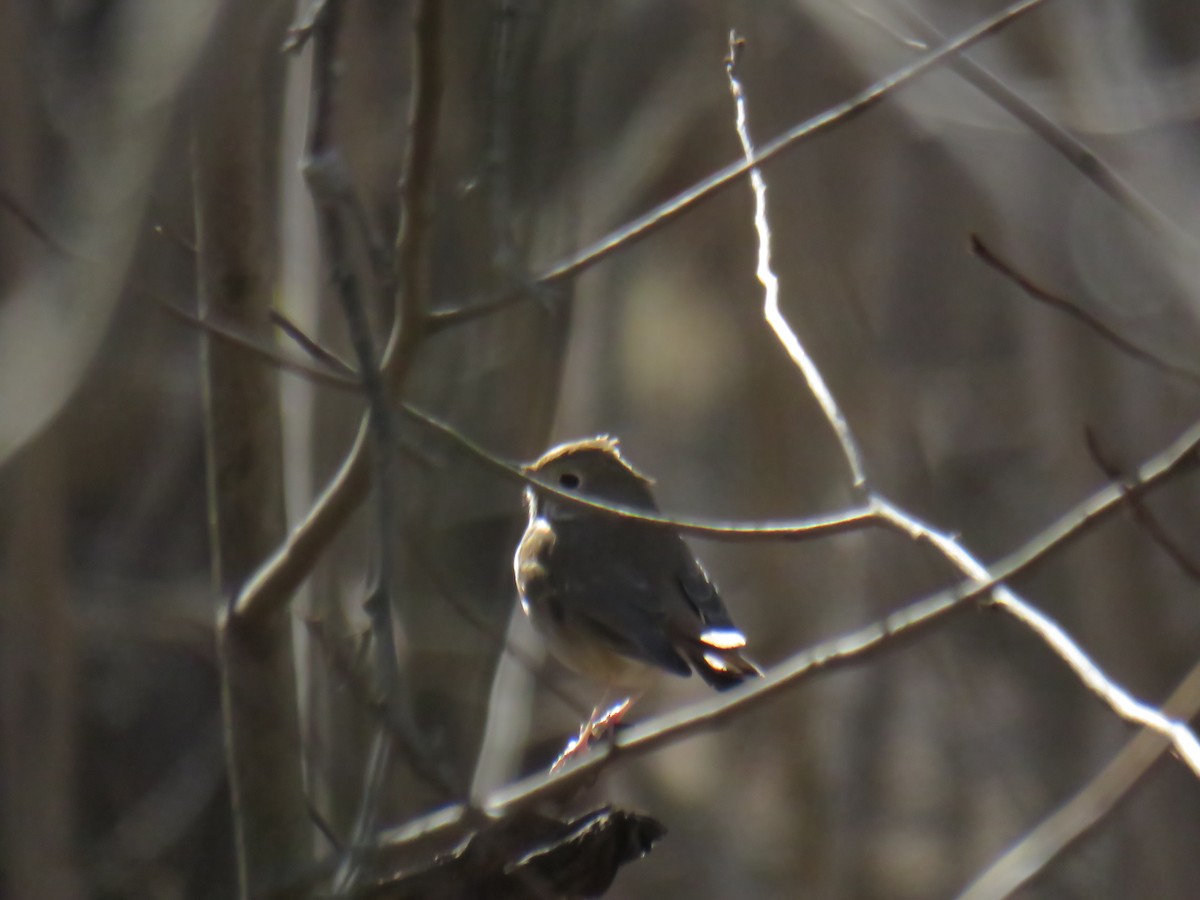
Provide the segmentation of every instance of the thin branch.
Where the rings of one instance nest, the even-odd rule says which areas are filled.
[[[1094,829],[1128,797],[1133,789],[1173,744],[1160,732],[1145,727],[1129,741],[1098,774],[1070,799],[1009,848],[966,888],[960,896],[960,900],[990,900],[1015,894],[1019,889],[1035,880],[1046,867]],[[1196,665],[1185,677],[1168,698],[1163,707],[1165,715],[1185,721],[1193,719],[1200,711],[1200,665]]]
[[[764,289],[764,317],[791,360],[800,370],[812,394],[817,401],[837,438],[850,470],[854,488],[862,488],[867,483],[860,450],[846,419],[816,364],[781,311],[779,303],[779,279],[772,269],[771,256],[771,233],[767,209],[766,185],[759,168],[755,166],[749,173],[755,204],[754,225],[758,240],[757,276]],[[746,161],[754,161],[755,153],[748,126],[745,93],[736,74],[736,65],[744,41],[731,31],[729,37],[729,50],[725,60],[726,74],[736,113],[736,129]]]
[[[273,347],[266,346],[257,338],[233,326],[211,317],[202,318],[164,299],[156,299],[163,311],[183,322],[198,328],[257,357],[267,363],[309,379],[315,383],[341,390],[361,393],[361,383],[356,374],[352,377],[285,356]]]
[[[133,283],[132,290],[155,302],[162,310],[177,319],[203,330],[236,346],[283,370],[306,377],[315,383],[344,390],[361,391],[361,385],[356,373],[341,360],[311,339],[281,313],[271,310],[272,321],[315,358],[336,370],[341,370],[341,375],[282,355],[276,349],[265,347],[257,337],[212,317],[202,318],[178,305],[152,289]],[[89,258],[58,241],[35,217],[4,189],[0,187],[0,207],[6,210],[35,237],[56,253],[84,262],[98,265],[99,261]],[[197,248],[175,230],[156,224],[154,231],[172,239],[194,254]]]
[[[340,853],[343,849],[343,845],[326,817],[309,798],[307,808],[310,820],[329,844],[333,850]]]
[[[1182,759],[1200,778],[1200,744],[1186,724],[1172,721],[1156,709],[1139,702],[1106,676],[1054,621],[1008,589],[956,540],[941,534],[880,497],[873,498],[882,517],[910,534],[914,540],[927,540],[975,584],[974,592],[990,581],[991,602],[1017,619],[1041,638],[1065,662],[1088,687],[1122,718],[1167,734]],[[837,405],[811,358],[805,353],[798,338],[778,310],[778,280],[770,269],[770,231],[766,213],[765,185],[757,168],[750,172],[756,203],[755,225],[759,240],[758,274],[766,290],[767,318],[781,343],[785,346],[842,442],[858,486],[865,482],[856,446]],[[733,72],[740,44],[731,32],[726,70],[737,109],[737,131],[748,160],[754,156],[746,125],[744,93]]]
[[[361,213],[333,132],[335,92],[340,65],[338,50],[344,0],[330,0],[313,23],[309,39],[313,49],[312,116],[308,149],[303,171],[314,200],[318,226],[368,404],[368,427],[373,445],[373,470],[378,530],[376,553],[380,556],[376,589],[365,605],[372,627],[375,667],[382,704],[387,713],[388,727],[378,731],[366,764],[361,798],[351,843],[358,846],[374,828],[385,785],[394,740],[416,772],[449,797],[457,795],[456,777],[424,741],[400,666],[393,612],[397,571],[392,546],[400,530],[396,507],[399,488],[395,470],[396,434],[392,408],[380,367],[352,256],[350,225],[361,242],[371,248],[373,241],[365,215]],[[424,91],[419,71],[423,60],[437,57],[439,3],[423,2],[416,8],[418,72],[414,76],[414,95]],[[359,853],[347,853],[333,885],[336,894],[351,889],[359,873]],[[416,316],[398,315],[403,332],[418,331],[421,309]],[[426,125],[436,131],[436,117]],[[421,40],[431,38],[433,46],[424,46]],[[422,35],[432,22],[431,34]]]
[[[282,331],[314,360],[353,381],[356,387],[361,389],[361,379],[354,367],[307,334],[280,310],[272,308],[269,313],[272,323]]]
[[[82,259],[81,255],[72,250],[56,238],[6,189],[0,187],[0,206],[16,219],[28,232],[57,254],[71,258]]]
[[[431,220],[436,186],[434,177],[436,137],[443,78],[438,50],[440,11],[439,4],[422,3],[416,21],[413,92],[405,173],[401,196],[401,229],[397,240],[396,259],[401,278],[400,295],[380,369],[392,397],[399,395],[415,353],[428,332],[425,311],[429,308]],[[287,603],[322,551],[339,532],[344,522],[365,498],[371,475],[367,451],[368,420],[364,418],[349,452],[332,480],[327,484],[310,511],[294,529],[289,537],[240,590],[232,606],[232,616],[257,616]],[[324,16],[327,0],[316,0],[315,5]]]
[[[896,89],[1039,6],[1046,0],[1023,0],[964,33],[940,49],[917,60],[852,99],[790,130],[759,150],[753,163],[736,163],[580,253],[551,268],[538,280],[542,284],[552,284],[583,271],[625,244],[644,236],[692,205],[735,182],[759,164],[836,123],[866,111]],[[233,616],[257,616],[287,603],[319,553],[340,529],[342,523],[364,498],[370,475],[365,458],[366,434],[365,421],[341,467],[288,539],[239,592],[232,605]],[[421,116],[436,112],[436,92],[432,88],[416,92],[433,96],[413,106],[409,170],[404,183],[404,225],[397,254],[401,260],[414,260],[415,267],[400,267],[406,299],[400,305],[428,308],[428,255],[418,251],[430,241],[428,222],[419,212],[431,209],[433,152],[430,130],[419,126]],[[420,324],[429,331],[462,318],[473,318],[501,309],[526,292],[513,290],[458,310],[432,314]],[[399,328],[403,315],[394,322],[383,364],[394,389],[411,359],[411,352],[401,352],[400,341],[418,341],[418,327]]]
[[[506,477],[537,488],[566,503],[652,527],[675,530],[698,537],[727,541],[758,540],[806,540],[881,525],[878,510],[870,503],[832,514],[792,520],[782,520],[754,523],[693,518],[680,518],[648,513],[641,509],[608,502],[565,490],[561,485],[531,476],[522,465],[507,461],[489,451],[453,427],[408,403],[401,407],[407,417],[425,427],[426,431],[444,436],[488,468]]]
[[[224,757],[222,721],[218,713],[198,727],[184,751],[156,783],[112,823],[109,832],[88,851],[94,862],[89,874],[93,888],[117,895],[132,895],[144,884],[145,870],[172,848],[178,846],[203,817],[213,800],[224,787],[227,770]]]
[[[591,778],[613,757],[632,758],[710,728],[797,685],[820,672],[863,663],[903,640],[914,638],[1013,579],[1029,572],[1122,508],[1134,496],[1140,495],[1196,464],[1200,438],[1199,421],[1140,467],[1131,485],[1107,485],[1066,512],[1060,518],[989,569],[982,570],[953,587],[925,597],[866,627],[800,652],[769,669],[763,676],[728,692],[682,708],[616,733],[613,740],[556,774],[538,773],[490,794],[481,805],[489,815],[498,816],[549,798],[568,795]],[[379,851],[409,850],[434,842],[471,824],[476,812],[461,803],[417,819],[386,834]],[[904,527],[915,539],[936,542],[953,541],[905,518]],[[1156,737],[1185,748],[1194,738],[1180,738],[1181,723],[1169,723],[1168,728],[1154,731]]]
[[[1138,701],[1104,674],[1086,654],[1056,623],[1002,584],[1041,556],[1035,555],[1004,577],[997,577],[975,559],[954,539],[931,530],[886,505],[884,515],[896,516],[901,523],[913,527],[914,534],[929,540],[976,583],[975,596],[979,596],[978,587],[985,586],[992,591],[991,604],[1006,612],[1035,633],[1074,671],[1081,681],[1119,716],[1135,724],[1143,725],[1168,736],[1181,758],[1200,779],[1200,743],[1187,724],[1172,720],[1157,709]],[[1120,492],[1119,500],[1113,501],[1107,508],[1114,509],[1119,501],[1137,502],[1147,482],[1141,481],[1136,486],[1119,484],[1108,488]],[[1083,530],[1067,521],[1057,543],[1078,535]],[[1195,465],[1195,449],[1200,440],[1200,435],[1185,455],[1180,458],[1180,464]],[[1003,561],[998,568],[1007,568]]]
[[[1188,577],[1200,582],[1200,567],[1193,563],[1187,554],[1175,541],[1140,497],[1134,497],[1130,503],[1131,515],[1150,537],[1176,564]],[[1097,466],[1107,477],[1115,482],[1121,483],[1127,480],[1126,475],[1105,454],[1094,431],[1089,427],[1085,432],[1085,439],[1090,455]]]
[[[860,5],[849,0],[843,0],[843,6],[856,16],[884,33],[894,41],[910,49],[920,52],[926,52],[934,39],[923,41],[908,37],[880,16]]]
[[[414,554],[415,560],[421,567],[423,572],[443,600],[470,626],[500,647],[531,675],[538,684],[573,714],[585,717],[591,708],[559,685],[556,681],[545,676],[539,661],[530,656],[526,651],[512,642],[506,632],[499,631],[490,624],[465,601],[456,595],[434,565],[428,547],[416,546]]]
[[[650,514],[638,508],[628,507],[564,490],[560,485],[531,476],[523,464],[505,459],[491,452],[455,427],[409,403],[401,403],[397,406],[407,419],[420,427],[423,433],[444,438],[492,471],[522,485],[534,486],[564,502],[616,517],[629,519],[650,527],[676,530],[697,537],[723,541],[780,540],[784,541],[816,539],[888,524],[881,520],[875,507],[869,503],[840,512],[797,519],[754,522],[675,517]],[[184,321],[257,356],[266,362],[340,389],[361,391],[361,384],[356,380],[284,357],[275,349],[227,325],[197,317],[167,303],[167,311]],[[303,524],[293,536],[293,543],[304,530]],[[242,595],[252,594],[257,589],[245,588]],[[314,512],[309,519],[319,519],[321,514]],[[304,343],[316,343],[305,335]]]
[[[436,184],[436,155],[444,76],[441,51],[443,4],[432,0],[422,0],[417,7],[414,24],[414,54],[413,89],[409,120],[410,139],[407,148],[401,192],[401,223],[394,250],[394,270],[399,276],[396,301],[397,315],[388,350],[393,388],[402,382],[417,348],[427,335],[430,318]]]
[[[210,58],[198,91],[192,139],[195,214],[197,297],[201,316],[212,315],[246,330],[265,329],[272,291],[269,186],[275,180],[271,117],[277,109],[282,59],[260,56],[282,26],[277,5],[266,18],[251,5],[232,7],[213,39],[221,54]],[[292,624],[286,610],[278,608],[256,619],[232,620],[222,602],[217,633],[227,761],[241,896],[256,896],[311,860],[312,838],[306,812]],[[209,523],[214,595],[228,599],[287,532],[280,464],[283,455],[277,374],[218,341],[204,340],[200,347]]]
[[[549,286],[578,275],[614,253],[646,237],[690,209],[736,183],[751,171],[801,143],[864,113],[887,98],[891,93],[992,35],[1042,4],[1047,0],[1021,0],[962,33],[939,48],[921,56],[848,99],[797,125],[759,147],[754,156],[731,164],[573,255],[558,262],[540,274],[531,284]],[[517,285],[492,296],[438,310],[430,315],[430,328],[437,329],[489,315],[532,296],[528,285]]]
[[[168,223],[158,222],[151,227],[152,233],[158,238],[171,244],[178,250],[182,250],[194,262],[198,254],[198,250],[194,238],[185,234],[178,228]]]
[[[977,234],[970,234],[971,252],[992,268],[1013,282],[1030,297],[1078,321],[1123,353],[1164,373],[1193,384],[1200,384],[1200,374],[1181,366],[1173,364],[1129,340],[1075,303],[1042,288],[994,253]]]
[[[1044,614],[1010,595],[996,597],[994,603],[1034,631],[1064,660],[1086,686],[1111,708],[1121,718],[1159,733],[1168,739],[1180,759],[1200,778],[1200,742],[1187,723],[1173,719],[1159,710],[1135,699],[1109,679],[1066,634],[1060,627]]]
[[[948,63],[949,68],[1007,112],[1045,142],[1083,175],[1155,234],[1168,240],[1174,249],[1189,257],[1194,257],[1200,249],[1192,238],[1087,146],[1006,85],[995,75],[965,56],[959,56]],[[914,8],[898,0],[891,0],[889,5],[925,44],[942,43],[946,38]],[[898,39],[911,46],[913,42],[886,29]],[[856,10],[859,14],[869,18],[869,14]]]

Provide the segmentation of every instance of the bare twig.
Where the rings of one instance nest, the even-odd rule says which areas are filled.
[[[1137,700],[1110,680],[1056,624],[1041,612],[1011,596],[997,596],[994,602],[1041,637],[1069,666],[1086,686],[1111,708],[1121,718],[1159,733],[1168,739],[1180,759],[1200,778],[1200,743],[1187,723],[1172,718],[1161,711]]]
[[[988,70],[965,56],[957,56],[947,66],[1037,135],[1083,175],[1155,234],[1168,240],[1174,250],[1193,258],[1200,250],[1194,239],[1169,218],[1137,189],[1082,142],[1019,95]],[[925,44],[942,43],[946,38],[914,8],[899,0],[893,0],[888,4]],[[877,24],[911,47],[913,42],[892,32],[876,20]],[[869,19],[871,14],[855,9],[861,15]]]
[[[843,0],[843,5],[854,15],[885,34],[898,43],[908,48],[921,52],[927,51],[931,41],[923,41],[908,37],[876,13],[850,0]]]
[[[428,547],[419,545],[413,549],[415,560],[421,567],[423,572],[443,600],[469,625],[499,646],[536,679],[543,688],[573,714],[586,715],[590,708],[559,685],[555,680],[546,678],[541,671],[540,661],[533,658],[523,649],[512,642],[505,632],[499,632],[471,607],[469,603],[458,597],[434,564]]]
[[[307,807],[310,820],[329,844],[333,850],[340,853],[344,846],[326,817],[314,804],[310,797]]]
[[[565,490],[561,485],[530,476],[523,466],[503,460],[456,429],[407,403],[403,408],[408,417],[424,426],[430,432],[442,435],[490,469],[508,478],[514,478],[570,504],[633,521],[646,526],[676,530],[693,536],[725,541],[762,540],[806,540],[881,525],[877,509],[869,503],[840,512],[800,519],[771,521],[756,523],[673,517],[651,514],[633,507],[608,502]]]
[[[435,184],[433,175],[436,122],[439,113],[442,76],[437,54],[438,17],[416,16],[416,48],[413,99],[410,115],[409,142],[401,200],[402,227],[396,245],[397,266],[402,279],[397,309],[380,368],[390,393],[397,396],[418,348],[427,331],[424,313],[429,307],[430,230]],[[349,453],[308,514],[237,595],[233,607],[233,615],[252,616],[287,603],[321,551],[339,531],[345,520],[364,499],[371,476],[367,452],[367,419],[363,420]],[[323,8],[328,0],[317,0]]]
[[[962,33],[952,40],[881,79],[851,98],[797,125],[759,147],[752,158],[733,163],[573,255],[558,262],[540,274],[532,284],[552,285],[579,274],[616,252],[644,238],[690,209],[736,183],[753,169],[766,163],[802,142],[864,113],[887,98],[891,93],[1002,29],[1047,0],[1021,0]],[[527,285],[518,285],[496,295],[443,308],[431,314],[431,327],[440,328],[492,314],[532,295]]]
[[[753,162],[735,163],[622,229],[544,272],[537,282],[544,285],[556,283],[585,270],[627,243],[646,235],[701,200],[729,186],[752,169],[800,141],[871,108],[891,92],[1037,7],[1046,0],[1023,0],[969,30],[937,51],[927,54],[848,101],[788,131],[760,149]],[[347,457],[306,518],[296,527],[289,538],[242,588],[232,604],[233,616],[255,615],[286,603],[317,557],[365,495],[370,473],[365,458],[365,422]],[[404,226],[397,251],[404,298],[399,309],[425,301],[423,308],[428,309],[428,212],[432,207],[432,136],[417,124],[436,109],[436,91],[431,88],[417,93],[428,98],[414,105],[409,168],[404,183]],[[489,314],[517,300],[524,292],[518,287],[486,300],[432,314],[418,327],[399,328],[403,315],[397,317],[382,365],[390,381],[402,380],[411,353],[401,352],[400,342],[419,342],[421,328],[435,329],[454,322]],[[858,510],[854,527],[861,527],[863,512]]]
[[[352,377],[285,356],[273,347],[267,346],[259,339],[234,326],[212,317],[201,318],[165,299],[158,299],[158,303],[165,312],[174,317],[257,357],[266,363],[304,377],[318,384],[346,391],[361,392],[361,383],[356,374]]]
[[[1200,581],[1200,567],[1193,563],[1187,554],[1171,536],[1140,497],[1131,498],[1130,507],[1132,516],[1151,538],[1176,564],[1184,573],[1194,580]],[[1089,452],[1097,466],[1108,478],[1118,483],[1126,482],[1126,475],[1105,454],[1094,431],[1089,427],[1085,432],[1085,439]]]
[[[493,453],[456,428],[410,403],[399,403],[398,407],[408,420],[419,426],[425,433],[441,437],[499,475],[524,485],[533,485],[565,502],[613,516],[634,520],[646,526],[677,530],[693,536],[722,541],[783,541],[816,539],[873,527],[887,526],[872,503],[833,513],[797,519],[754,522],[659,515],[566,491],[559,484],[544,481],[529,474],[521,463],[507,460]],[[186,322],[255,355],[264,361],[333,387],[360,392],[360,383],[345,376],[286,358],[273,348],[231,326],[208,319],[201,319],[167,303],[166,310]],[[316,343],[306,336],[304,343]],[[321,516],[316,512],[309,518]]]
[[[990,572],[953,539],[929,530],[897,510],[884,506],[885,514],[913,527],[915,535],[930,540],[939,551],[976,582],[970,593],[975,597],[990,591],[992,605],[1008,613],[1040,637],[1075,673],[1085,685],[1123,719],[1155,730],[1168,737],[1182,759],[1200,779],[1200,743],[1186,723],[1174,721],[1155,708],[1138,701],[1104,674],[1057,624],[1002,584],[1041,558],[1040,552],[1013,562],[1003,561]],[[1136,502],[1147,482],[1140,481],[1126,485],[1118,484],[1109,487],[1105,512],[1115,509],[1120,501]],[[1060,543],[1081,533],[1084,521],[1059,520],[1061,527],[1053,540]],[[1178,458],[1177,467],[1195,465],[1195,449],[1200,442],[1199,432]],[[995,571],[1012,568],[1008,574],[998,578]]]
[[[1007,573],[1000,576],[979,562],[958,540],[934,530],[878,495],[872,495],[872,504],[883,519],[918,540],[927,541],[971,580],[969,585],[908,608],[917,614],[892,625],[886,619],[882,630],[862,646],[877,647],[884,638],[939,619],[969,598],[990,595],[991,604],[1012,616],[1041,638],[1075,673],[1085,685],[1122,718],[1158,732],[1168,739],[1181,759],[1200,778],[1200,742],[1185,722],[1174,720],[1161,711],[1139,701],[1105,675],[1073,640],[1054,622],[1002,583],[1044,556],[1040,553],[1003,562],[996,568]],[[765,187],[757,167],[750,172],[756,200],[756,229],[759,239],[759,277],[767,292],[768,321],[824,410],[850,461],[856,486],[864,484],[867,478],[856,464],[859,456],[840,412],[816,368],[776,305],[777,280],[768,266],[770,232],[765,210]],[[726,67],[737,110],[737,130],[748,160],[754,157],[745,125],[744,95],[733,71],[740,45],[732,33]],[[1054,539],[1058,544],[1082,532],[1087,519],[1065,520]],[[1119,485],[1109,488],[1107,510],[1123,500],[1137,501],[1129,486]],[[1199,434],[1191,437],[1178,461],[1194,461]],[[1108,337],[1129,352],[1130,346],[1120,335],[1108,331]],[[972,241],[976,252],[983,256],[987,252],[977,238]],[[989,253],[984,258],[999,264]],[[772,321],[772,305],[777,315]]]
[[[197,728],[186,749],[155,784],[114,822],[109,833],[90,851],[94,862],[90,874],[94,887],[118,895],[134,893],[145,880],[145,869],[190,833],[223,786],[226,775],[221,717],[215,714]]]
[[[178,228],[168,223],[158,222],[152,226],[152,231],[155,236],[175,246],[176,250],[181,250],[194,261],[198,251],[194,237],[185,234]]]
[[[614,736],[614,740],[552,776],[541,772],[492,793],[480,805],[491,815],[502,815],[546,799],[566,795],[588,780],[614,756],[623,759],[642,755],[704,730],[784,692],[823,671],[864,663],[883,651],[924,633],[956,612],[971,608],[970,601],[989,595],[1005,583],[1032,570],[1122,508],[1131,498],[1152,489],[1195,463],[1200,440],[1200,421],[1140,467],[1135,478],[1127,485],[1107,485],[1062,515],[1059,519],[996,564],[947,589],[907,605],[879,622],[797,653],[768,670],[763,677],[731,691],[632,726]],[[412,851],[444,840],[473,823],[474,810],[462,804],[441,809],[386,834],[379,852]],[[1172,745],[1185,750],[1192,739],[1181,736],[1183,726],[1176,722],[1153,732],[1156,738],[1172,741]],[[938,543],[952,540],[906,520],[905,529],[912,529],[914,538]]]
[[[398,490],[394,461],[397,443],[393,412],[377,356],[351,253],[351,237],[346,223],[358,230],[356,236],[369,248],[375,245],[366,219],[354,197],[348,174],[333,137],[334,94],[338,69],[338,39],[342,22],[343,0],[330,0],[312,26],[309,38],[313,46],[312,119],[304,173],[315,202],[318,225],[347,327],[368,406],[368,423],[373,445],[373,475],[379,532],[376,551],[380,559],[377,589],[365,605],[372,623],[373,647],[380,697],[388,718],[388,727],[378,732],[367,761],[359,810],[352,841],[357,847],[373,829],[386,778],[394,737],[415,771],[449,797],[455,795],[456,778],[426,744],[417,722],[401,669],[395,637],[394,612],[396,570],[392,545],[400,529],[395,507]],[[414,78],[414,98],[420,98],[427,88],[421,76],[429,65],[437,66],[439,3],[423,2],[416,8],[416,72]],[[402,315],[396,316],[405,350],[396,356],[406,368],[420,338],[424,309],[409,302]],[[351,888],[358,874],[358,853],[349,852],[334,884],[336,894]],[[421,124],[436,134],[436,115]],[[432,142],[432,135],[423,135],[421,140]]]
[[[0,206],[16,219],[26,230],[44,244],[49,249],[60,255],[76,258],[81,257],[65,245],[50,233],[26,207],[18,201],[8,190],[0,188]]]
[[[326,366],[318,368],[290,358],[263,344],[259,338],[211,316],[203,319],[149,288],[136,283],[131,285],[132,290],[155,302],[162,310],[175,318],[235,345],[280,369],[304,376],[315,383],[344,390],[361,392],[361,383],[354,370],[338,357],[306,335],[282,313],[274,310],[270,311],[271,320],[312,357]],[[33,235],[55,252],[83,262],[100,263],[71,249],[59,241],[24,207],[0,187],[0,205],[12,215]],[[153,229],[181,243],[194,254],[197,248],[176,231],[160,225]]]
[[[1126,355],[1171,376],[1196,384],[1200,384],[1200,373],[1171,363],[1129,340],[1075,303],[1042,288],[992,251],[977,234],[970,234],[971,252],[988,265],[1012,281],[1030,297],[1075,319]]]
[[[764,317],[791,360],[800,370],[809,388],[835,433],[849,467],[854,487],[861,488],[866,484],[866,479],[859,447],[841,410],[817,366],[782,313],[779,304],[779,279],[772,269],[771,256],[771,234],[767,208],[766,185],[759,168],[755,166],[748,172],[755,203],[754,225],[758,239],[757,276],[764,289]],[[736,74],[736,64],[744,41],[731,31],[725,65],[727,77],[736,112],[736,130],[747,162],[756,159],[748,127],[745,94]]]
[[[356,387],[361,388],[361,380],[356,370],[347,362],[307,334],[280,310],[272,308],[269,313],[271,321],[315,361],[353,381]]]
[[[963,891],[959,900],[986,900],[1011,896],[1037,878],[1052,861],[1089,833],[1127,798],[1133,789],[1172,745],[1170,740],[1160,732],[1145,728],[1129,741],[1100,772],[1069,800],[1025,835],[997,859]],[[1164,703],[1163,710],[1166,715],[1184,721],[1192,720],[1200,710],[1200,665],[1196,665],[1186,676]]]

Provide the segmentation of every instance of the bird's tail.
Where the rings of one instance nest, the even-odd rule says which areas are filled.
[[[704,644],[688,653],[689,662],[705,682],[717,690],[726,690],[736,686],[749,677],[760,677],[762,673],[758,666],[742,654],[741,648],[715,648]]]

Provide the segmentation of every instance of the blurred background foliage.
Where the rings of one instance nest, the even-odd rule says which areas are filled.
[[[214,73],[255,53],[262,121],[272,236],[262,263],[280,308],[349,357],[299,175],[307,59],[279,55],[291,5],[190,0],[1,0],[0,10],[0,190],[39,225],[0,214],[0,894],[15,898],[231,896],[236,881],[222,733],[206,506],[198,335],[161,306],[196,307],[193,160]],[[983,94],[943,66],[867,114],[787,153],[765,169],[783,306],[855,428],[875,487],[989,560],[1009,551],[1105,480],[1083,442],[1088,427],[1120,466],[1132,468],[1196,417],[1197,390],[1122,356],[1073,321],[1035,304],[966,252],[974,231],[1035,278],[1167,359],[1199,370],[1195,243],[1149,230]],[[853,669],[821,677],[722,728],[611,769],[586,797],[654,814],[670,831],[652,854],[620,875],[619,897],[948,897],[1091,778],[1132,735],[1037,639],[1006,618],[979,613]],[[444,105],[439,133],[433,297],[450,305],[544,268],[740,156],[722,61],[731,27],[747,39],[741,67],[754,138],[760,143],[912,59],[891,0],[506,0],[446,4]],[[504,457],[529,460],[556,440],[612,432],[672,513],[753,520],[834,512],[854,501],[840,450],[806,386],[762,321],[749,187],[729,189],[575,279],[511,309],[430,338],[417,359],[406,394]],[[470,772],[486,730],[492,784],[544,767],[583,717],[543,688],[554,680],[589,707],[593,690],[547,660],[537,672],[500,650],[515,600],[508,559],[522,523],[518,489],[465,460],[430,451],[403,460],[401,646],[424,734],[462,772]],[[1190,237],[1200,225],[1200,23],[1191,0],[1052,0],[970,53],[1015,91],[1088,144]],[[1200,590],[1127,515],[1105,525],[1014,586],[1063,625],[1114,679],[1157,704],[1197,662]],[[695,544],[763,664],[867,622],[956,577],[940,559],[887,533],[868,532],[800,544]],[[306,623],[317,622],[348,659],[359,651],[374,554],[374,519],[361,513],[343,531],[293,605],[307,794],[338,829],[353,821],[371,721]],[[1200,788],[1182,767],[1166,759],[1103,824],[1022,897],[1191,897],[1200,878]],[[408,103],[411,3],[348,0],[337,136],[366,210],[384,235],[396,232]],[[299,520],[350,444],[361,403],[280,375],[288,520]],[[1152,509],[1185,546],[1198,525],[1194,475],[1153,494]],[[442,799],[399,763],[391,778],[383,824],[398,824]],[[949,35],[998,10],[996,0],[921,0],[920,11]],[[667,680],[635,708],[639,718],[703,695],[698,680]],[[541,650],[516,617],[509,638],[539,661]],[[242,104],[241,88],[225,81],[217,103]]]

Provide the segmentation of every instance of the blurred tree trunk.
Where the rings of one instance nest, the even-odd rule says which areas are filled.
[[[268,316],[275,292],[274,162],[282,88],[282,57],[278,50],[290,9],[279,3],[231,4],[216,34],[205,70],[193,134],[198,272],[202,314],[270,340]],[[230,779],[242,896],[255,897],[299,872],[311,851],[303,784],[290,609],[251,620],[232,620],[220,609],[218,633]],[[205,338],[202,357],[205,380],[205,416],[214,583],[219,603],[226,603],[285,536],[278,381],[275,371],[241,350]]]
[[[51,430],[18,456],[8,474],[4,492],[21,514],[10,519],[4,543],[8,551],[1,562],[6,573],[0,592],[0,799],[0,833],[4,850],[2,871],[7,895],[35,900],[72,900],[87,897],[75,845],[77,822],[76,789],[78,659],[66,574],[64,492],[60,430]]]
[[[445,14],[442,52],[446,64],[438,145],[433,297],[442,304],[489,295],[572,249],[577,241],[573,210],[576,199],[573,93],[578,49],[589,12],[551,3],[476,2],[454,5]],[[459,452],[416,434],[405,437],[417,454],[401,454],[398,464],[404,533],[390,536],[402,565],[395,597],[403,670],[426,739],[466,788],[479,749],[492,681],[515,597],[510,564],[522,517],[519,489],[494,477]],[[496,452],[518,459],[534,458],[545,447],[554,415],[570,306],[562,299],[552,303],[529,302],[429,338],[419,353],[405,396]],[[410,80],[408,51],[412,41],[410,5],[369,2],[347,6],[344,66],[338,111],[339,136],[366,208],[383,233],[391,234],[400,222],[396,201]],[[346,686],[321,648],[311,648],[306,666],[310,687],[306,702],[312,751],[326,785],[318,790],[337,832],[345,835],[354,818],[372,718],[344,701]],[[353,632],[362,626],[363,575],[377,537],[372,517],[358,515],[343,531],[312,582],[312,616]],[[340,458],[360,407],[318,397],[313,439],[318,474]],[[381,824],[395,823],[448,798],[399,764],[392,768]],[[343,327],[327,301],[320,331],[335,348],[343,343]]]

